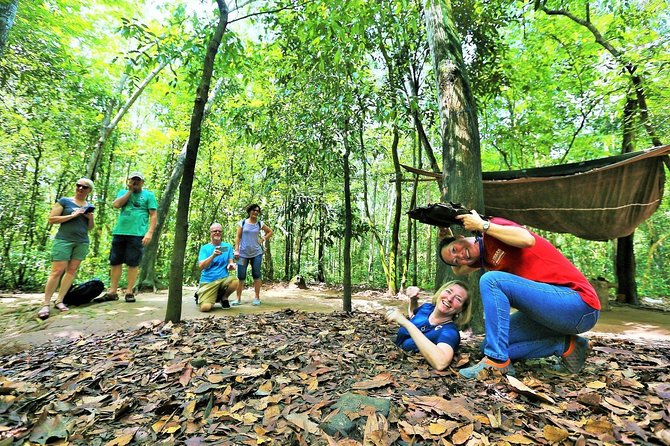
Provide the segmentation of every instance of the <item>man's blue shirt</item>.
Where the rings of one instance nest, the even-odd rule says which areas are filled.
[[[200,284],[209,283],[229,276],[227,268],[229,261],[234,258],[233,247],[231,244],[222,241],[220,245],[222,253],[219,255],[214,257],[209,266],[201,271]],[[215,246],[210,243],[201,246],[199,253],[198,262],[204,260],[213,254]]]

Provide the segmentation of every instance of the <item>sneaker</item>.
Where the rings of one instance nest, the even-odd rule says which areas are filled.
[[[568,348],[561,357],[562,364],[567,371],[573,374],[579,373],[583,368],[590,349],[589,341],[585,338],[578,336],[571,335]]]
[[[238,300],[233,300],[229,301],[230,306],[238,306],[242,303]]]
[[[222,308],[226,309],[231,307],[229,306],[231,306],[229,301],[227,300],[221,300],[221,304]]]
[[[136,300],[134,294],[130,293],[126,294],[125,295],[125,301],[129,303],[133,303],[137,301]]]
[[[459,370],[459,374],[468,379],[475,379],[484,370],[498,371],[501,373],[513,376],[515,375],[514,367],[509,359],[504,363],[497,363],[485,356],[479,363],[473,366]]]
[[[261,303],[260,299],[254,299],[252,303],[252,305],[257,306],[261,304]]]

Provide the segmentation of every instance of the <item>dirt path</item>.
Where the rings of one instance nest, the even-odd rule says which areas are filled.
[[[10,354],[51,340],[64,339],[75,339],[91,335],[108,333],[121,329],[133,329],[143,324],[164,321],[167,300],[167,290],[156,293],[140,293],[136,303],[130,304],[120,301],[76,307],[69,312],[62,314],[52,308],[51,317],[44,322],[35,317],[41,303],[42,296],[38,294],[0,295],[0,354]],[[262,293],[263,305],[251,306],[252,295],[249,289],[243,295],[243,305],[225,310],[218,306],[210,313],[199,313],[193,299],[195,288],[183,288],[182,320],[209,317],[223,317],[245,313],[271,312],[289,308],[309,312],[334,312],[342,309],[341,291],[323,288],[312,288],[303,290],[278,284],[265,288]],[[610,333],[630,338],[670,342],[670,313],[614,306],[611,311],[603,312],[593,332]],[[406,307],[406,300],[385,297],[380,293],[368,291],[355,296],[353,306],[355,311],[381,311],[392,306]]]

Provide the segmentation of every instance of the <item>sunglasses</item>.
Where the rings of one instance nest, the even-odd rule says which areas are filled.
[[[222,233],[222,231],[220,230],[212,230],[211,233]]]
[[[77,189],[78,188],[85,189],[90,189],[90,186],[81,184],[76,184]]]

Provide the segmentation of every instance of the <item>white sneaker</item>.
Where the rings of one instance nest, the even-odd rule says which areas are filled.
[[[261,303],[260,299],[254,299],[252,303],[252,305],[257,306],[261,304]]]

